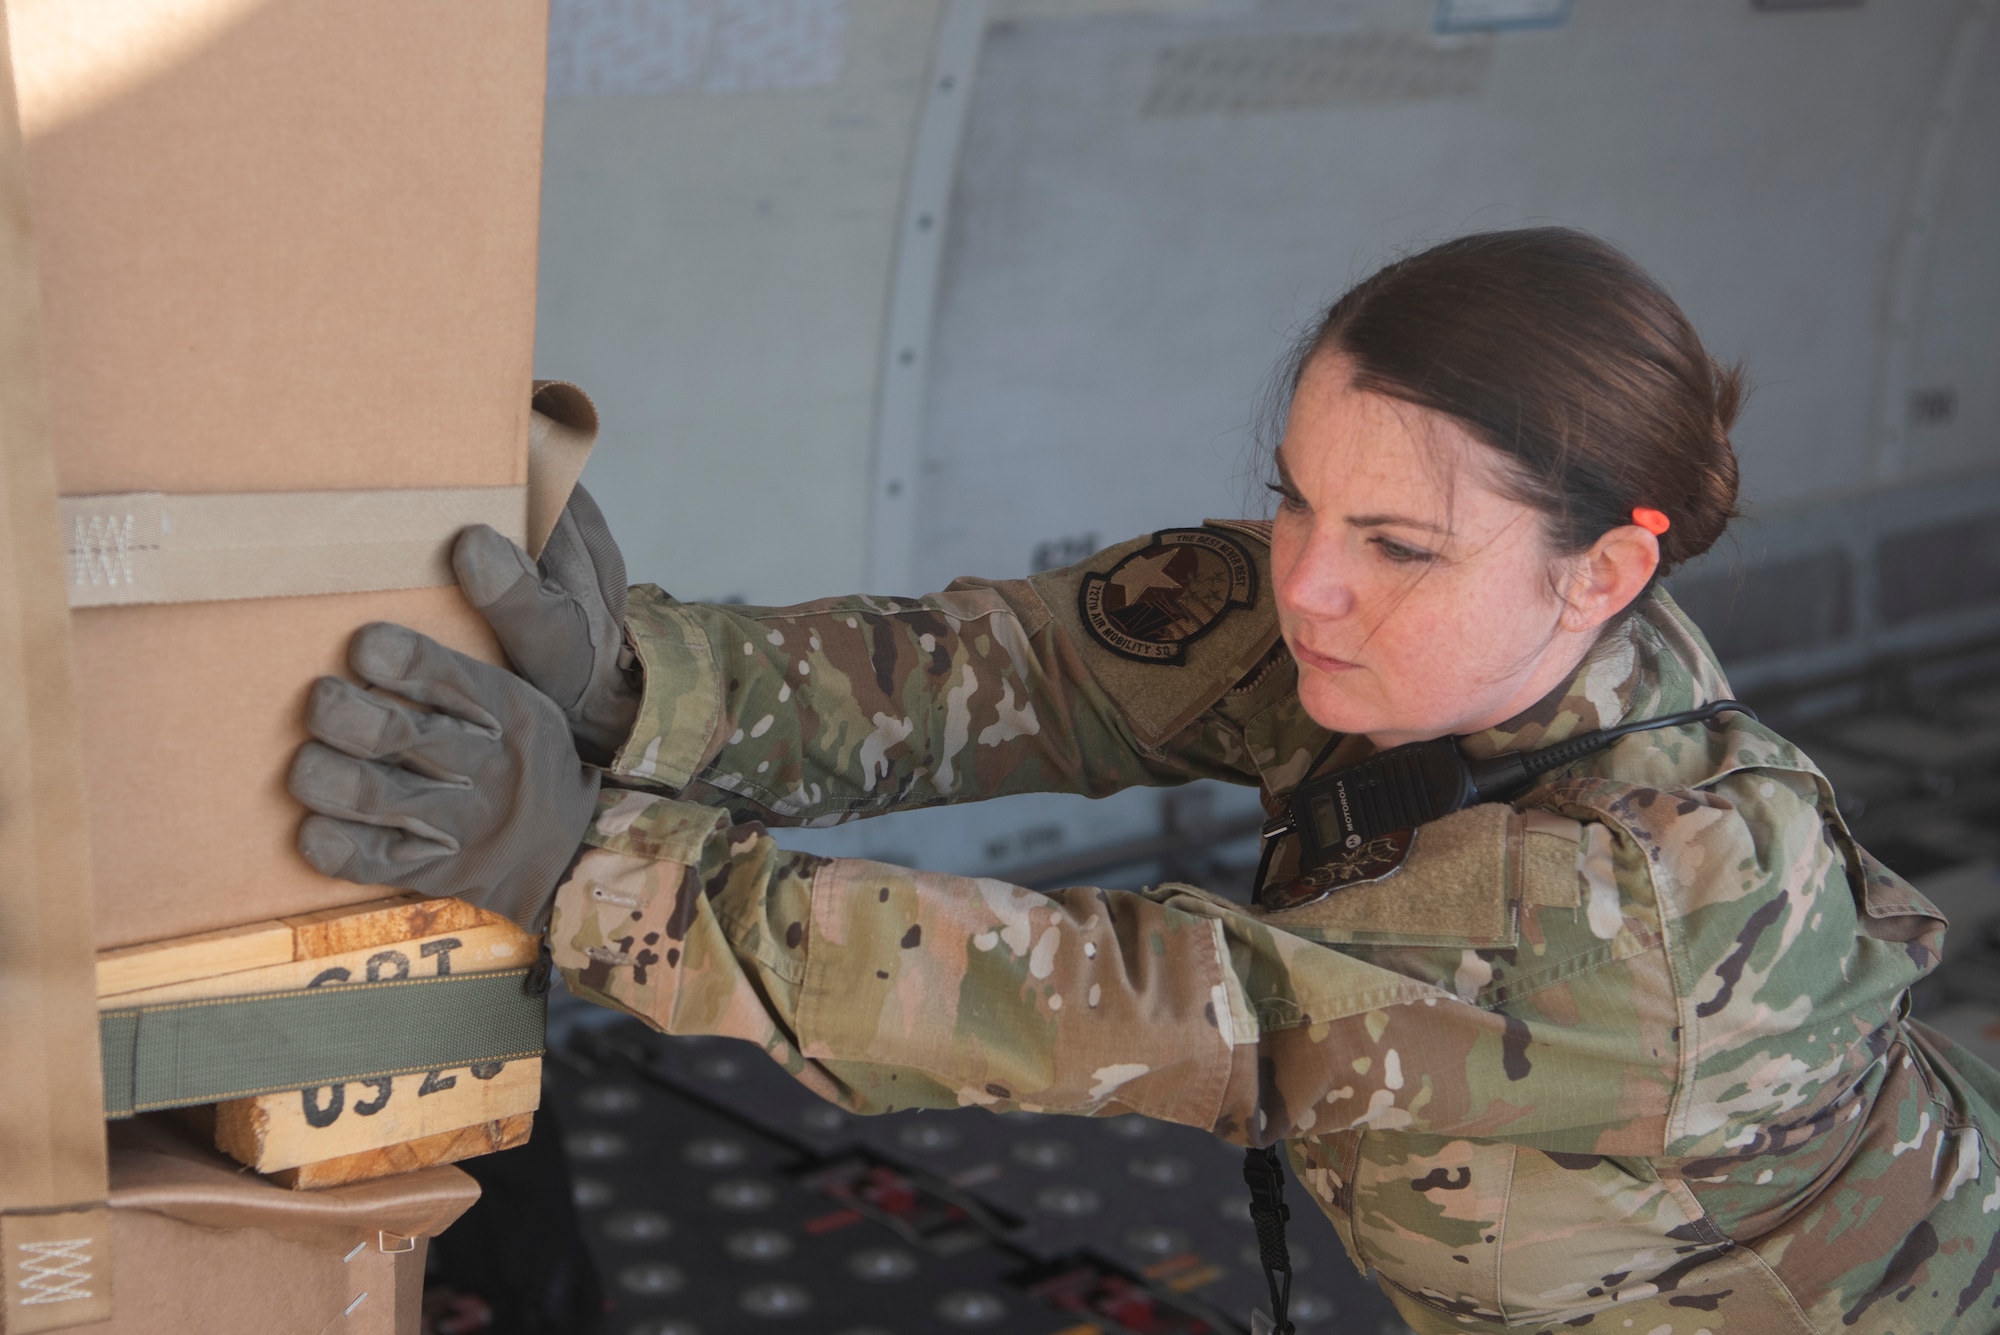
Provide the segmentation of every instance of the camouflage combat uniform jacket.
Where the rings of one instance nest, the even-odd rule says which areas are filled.
[[[1296,1173],[1413,1325],[1424,1331],[1600,1328],[1634,1334],[1988,1331],[2000,1323],[2000,1183],[1991,1142],[2000,1077],[1905,1017],[1907,987],[1937,963],[1944,924],[1932,906],[1853,843],[1814,764],[1780,737],[1740,716],[1630,737],[1505,804],[1480,805],[1421,828],[1399,864],[1289,911],[1248,910],[1189,886],[1057,892],[782,851],[765,829],[1036,790],[1090,793],[1211,777],[1288,792],[1330,738],[1304,714],[1272,611],[1266,528],[1244,523],[1158,533],[1024,582],[964,581],[923,600],[844,598],[785,609],[681,605],[646,585],[634,589],[630,626],[648,675],[646,704],[555,909],[550,944],[574,991],[670,1031],[751,1039],[820,1094],[854,1111],[975,1105],[1084,1114],[1145,1113],[1251,1144],[1287,1140]],[[1463,745],[1481,756],[1697,706],[1728,691],[1705,643],[1664,594],[1653,593],[1550,698]],[[1359,737],[1342,740],[1331,765],[1367,754]]]

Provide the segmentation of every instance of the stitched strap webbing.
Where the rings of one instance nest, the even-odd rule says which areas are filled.
[[[455,535],[470,524],[488,523],[519,543],[525,535],[527,494],[523,487],[210,494],[127,493],[62,497],[62,535],[66,547],[69,607],[86,607],[298,596],[444,586],[455,582],[448,555]]]
[[[92,895],[84,792],[76,742],[75,700],[42,353],[39,286],[14,90],[8,16],[0,2],[0,1074],[0,1332],[21,1335],[104,1321],[110,1317],[110,1226],[95,1019]]]
[[[455,582],[449,555],[457,534],[469,525],[487,523],[538,556],[591,453],[598,425],[594,406],[583,390],[564,382],[540,381],[533,388],[526,486],[205,494],[121,493],[62,497],[60,523],[66,558],[67,601],[70,608],[286,597],[448,586]]]
[[[43,369],[37,275],[3,8],[0,4],[0,1073],[0,1210],[39,1210],[106,1198],[105,1147],[97,1121],[93,917],[84,792],[76,741],[76,706],[56,523],[56,488]]]
[[[528,970],[518,969],[192,1001],[106,1011],[100,1014],[105,1115],[116,1118],[155,1109],[208,1103],[259,1094],[537,1056],[543,1051],[546,998],[523,989]]]

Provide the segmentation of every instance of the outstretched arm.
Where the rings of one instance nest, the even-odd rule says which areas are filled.
[[[945,592],[918,599],[852,597],[781,608],[680,604],[650,585],[632,589],[626,622],[647,683],[636,726],[610,765],[612,780],[639,781],[779,824],[828,824],[892,810],[1030,792],[1109,793],[1129,786],[1174,784],[1205,776],[1255,783],[1259,771],[1225,697],[1278,643],[1262,550],[1256,532],[1176,530],[1196,540],[1136,539],[1072,567],[1024,581],[957,581]]]
[[[784,852],[763,829],[684,802],[606,793],[587,850],[557,898],[550,948],[578,995],[627,1011],[670,1033],[722,1034],[755,1042],[816,1092],[858,1111],[973,1104],[1075,1113],[1142,1112],[1250,1143],[1351,1126],[1538,1139],[1555,1148],[1604,1153],[1657,1151],[1676,1068],[1673,1001],[1643,906],[1606,941],[1578,911],[1579,826],[1526,835],[1519,812],[1487,806],[1430,827],[1390,884],[1400,942],[1365,948],[1367,903],[1348,899],[1328,925],[1292,931],[1184,885],[1137,893],[1078,888],[1046,895],[994,882]],[[1525,906],[1545,952],[1520,973],[1533,996],[1505,1004],[1516,954],[1509,926]],[[1487,933],[1487,945],[1412,945],[1407,929],[1427,911],[1456,943]],[[1532,838],[1534,859],[1507,861]]]

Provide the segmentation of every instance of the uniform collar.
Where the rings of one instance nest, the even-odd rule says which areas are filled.
[[[1656,586],[1600,640],[1569,680],[1522,712],[1498,726],[1461,737],[1461,750],[1469,759],[1484,759],[1503,752],[1540,749],[1583,733],[1693,708],[1729,695],[1728,685],[1705,639],[1663,589]]]

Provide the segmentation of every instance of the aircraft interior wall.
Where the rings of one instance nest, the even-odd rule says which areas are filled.
[[[553,33],[537,369],[585,384],[602,406],[607,431],[587,474],[639,579],[691,597],[779,603],[854,591],[915,594],[964,573],[1013,578],[1150,529],[1263,511],[1254,416],[1267,376],[1296,330],[1346,284],[1397,254],[1464,231],[1558,222],[1607,236],[1665,282],[1720,358],[1746,361],[1756,390],[1737,429],[1746,516],[1716,550],[1672,583],[1712,636],[1741,691],[1769,691],[2000,636],[2000,36],[1989,0],[1685,0],[1670,6],[1587,0],[890,0],[666,0],[644,11],[593,0],[556,0]],[[797,839],[817,847],[981,873],[1159,827],[1155,794],[1096,803],[1040,798],[905,816]],[[1229,792],[1189,819],[1235,820],[1255,804]]]

